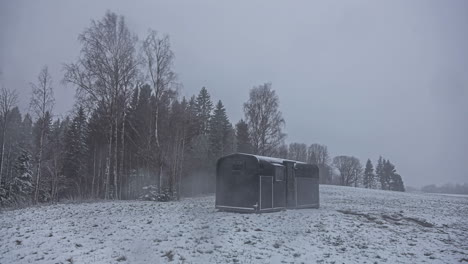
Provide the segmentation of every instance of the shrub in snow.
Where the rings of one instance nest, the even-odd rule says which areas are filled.
[[[143,189],[143,195],[139,196],[141,200],[152,201],[158,201],[165,202],[169,201],[174,200],[177,198],[176,193],[170,191],[169,188],[162,188],[161,192],[159,194],[158,187],[155,185],[148,185],[150,186],[145,186],[141,189]]]

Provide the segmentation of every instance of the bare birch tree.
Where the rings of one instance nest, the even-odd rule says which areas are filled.
[[[174,54],[171,49],[169,35],[159,36],[156,30],[149,30],[149,33],[143,43],[142,49],[143,59],[145,65],[145,69],[151,84],[155,97],[154,136],[157,149],[157,161],[159,166],[158,173],[158,184],[159,192],[161,192],[161,184],[163,160],[162,150],[160,142],[159,120],[161,100],[175,87],[176,75],[172,69],[173,66]]]
[[[13,107],[16,105],[18,96],[16,90],[12,90],[5,88],[7,87],[2,86],[0,93],[0,116],[2,120],[2,144],[1,148],[0,173],[0,185],[1,185],[4,168],[5,145],[6,139],[6,132],[8,128],[9,115]]]
[[[289,159],[306,162],[307,160],[307,145],[302,143],[291,143],[289,146],[288,157]]]
[[[248,102],[244,103],[244,108],[245,118],[248,125],[253,147],[254,154],[265,155],[274,155],[276,150],[283,142],[286,135],[282,132],[285,122],[279,109],[279,99],[275,92],[271,87],[271,83],[265,83],[265,84],[255,87],[250,90],[250,97]]]
[[[328,165],[330,161],[330,159],[327,146],[325,145],[315,144],[311,144],[308,149],[308,158],[307,162],[312,164],[323,165]]]
[[[38,75],[37,84],[31,83],[32,91],[32,96],[30,106],[37,119],[43,120],[41,122],[39,144],[39,151],[36,172],[36,181],[34,195],[34,203],[38,203],[39,188],[42,166],[42,159],[44,147],[45,134],[46,128],[46,124],[45,120],[47,115],[51,113],[55,103],[53,92],[52,83],[52,79],[49,73],[47,66],[44,66]]]
[[[315,164],[319,167],[320,183],[323,184],[331,183],[333,177],[331,172],[329,152],[327,146],[315,143],[308,146],[307,162],[311,164]]]
[[[108,11],[101,21],[91,21],[91,26],[78,36],[82,46],[80,57],[76,63],[66,65],[64,81],[76,85],[79,94],[97,104],[101,102],[109,119],[108,138],[108,155],[106,163],[105,198],[113,197],[118,198],[118,153],[118,127],[124,116],[125,98],[130,96],[129,89],[136,79],[138,62],[135,55],[135,49],[137,38],[128,30],[124,17]],[[111,175],[113,180],[111,190]]]
[[[333,165],[337,168],[340,173],[340,185],[349,186],[356,185],[362,172],[362,166],[358,158],[350,156],[338,156],[333,159]]]

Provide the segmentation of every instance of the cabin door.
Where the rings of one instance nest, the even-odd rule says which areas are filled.
[[[273,177],[271,176],[260,176],[260,210],[273,208]]]
[[[296,207],[296,185],[294,171],[294,163],[288,162],[284,165],[286,165],[286,170],[287,188],[287,207],[292,208]]]

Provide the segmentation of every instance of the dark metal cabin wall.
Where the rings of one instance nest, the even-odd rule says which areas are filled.
[[[309,164],[302,164],[298,163],[300,164],[296,164],[295,172],[296,188],[296,208],[319,208],[319,170],[317,166]]]
[[[259,184],[257,175],[259,168],[258,162],[254,157],[239,155],[235,155],[219,160],[217,167],[216,196],[216,206],[218,207],[222,206],[226,209],[239,210],[253,210],[255,205],[258,201],[258,192]]]

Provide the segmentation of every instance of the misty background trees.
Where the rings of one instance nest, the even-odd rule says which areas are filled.
[[[54,202],[64,199],[134,199],[138,198],[164,200],[215,192],[215,164],[219,157],[235,152],[249,153],[302,161],[319,165],[321,183],[399,191],[405,191],[402,179],[390,161],[379,157],[374,173],[372,162],[368,160],[364,169],[357,157],[338,155],[332,159],[326,145],[295,142],[286,145],[285,121],[280,110],[280,100],[271,83],[260,84],[250,89],[249,98],[243,105],[245,117],[233,124],[222,101],[212,98],[207,88],[202,87],[197,95],[186,98],[179,95],[181,86],[173,69],[174,54],[168,36],[151,29],[142,41],[129,29],[124,17],[108,11],[101,20],[93,21],[78,37],[81,47],[78,60],[64,65],[64,76],[55,76],[63,82],[53,82],[46,65],[40,70],[37,80],[31,84],[31,114],[19,112],[16,90],[2,87],[0,91],[1,139],[0,180],[0,203],[8,206],[27,203]],[[64,117],[55,116],[53,111],[54,101],[53,90],[66,83],[76,88],[76,100],[72,113]]]

